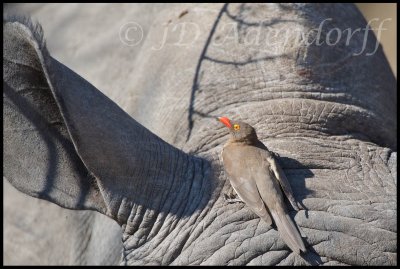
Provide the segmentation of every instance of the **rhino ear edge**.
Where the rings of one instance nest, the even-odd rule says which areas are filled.
[[[41,55],[39,54],[44,54],[45,56],[49,56],[49,53],[47,49],[46,42],[44,35],[43,29],[41,25],[38,21],[32,21],[31,17],[27,16],[20,15],[14,14],[8,14],[8,13],[4,15],[3,21],[3,25],[6,23],[16,23],[20,25],[18,26],[24,29],[25,29],[27,34],[30,35],[32,43],[38,51],[41,51],[38,54],[39,58]]]

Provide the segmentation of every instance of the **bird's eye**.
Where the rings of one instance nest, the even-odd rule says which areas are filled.
[[[233,125],[234,130],[237,130],[235,131],[240,130],[240,125],[236,124]]]

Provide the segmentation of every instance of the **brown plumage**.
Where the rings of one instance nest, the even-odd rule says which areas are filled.
[[[306,251],[303,241],[298,230],[287,212],[281,187],[295,210],[299,210],[288,181],[283,171],[275,160],[273,155],[262,142],[258,140],[256,133],[253,127],[246,123],[238,121],[232,123],[227,117],[221,117],[217,119],[225,124],[230,131],[231,137],[224,146],[222,156],[224,167],[229,177],[232,186],[242,201],[255,213],[269,225],[271,225],[273,219],[282,238],[292,251],[298,254],[302,251]]]

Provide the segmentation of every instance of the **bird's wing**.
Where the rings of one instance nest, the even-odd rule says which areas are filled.
[[[290,185],[285,174],[280,166],[272,155],[268,155],[266,158],[270,165],[269,169],[270,169],[273,174],[280,184],[285,194],[292,206],[296,211],[299,211],[300,209],[293,195],[293,193]]]
[[[237,179],[233,176],[234,177],[230,176],[232,186],[242,201],[248,206],[252,209],[252,211],[262,218],[268,225],[272,225],[272,219],[266,208],[255,183],[255,181],[247,179],[241,178]],[[237,183],[233,183],[234,180]]]
[[[296,226],[287,212],[282,191],[280,190],[279,183],[275,178],[273,170],[271,168],[271,162],[264,162],[265,166],[257,170],[259,174],[255,174],[256,184],[262,198],[269,210],[272,216],[280,234],[283,239],[293,252],[299,254],[301,250],[305,253],[306,249],[304,243]],[[258,151],[261,160],[265,156],[269,156],[268,152],[261,150]]]
[[[223,159],[224,167],[229,177],[230,182],[233,188],[244,203],[252,209],[252,211],[262,218],[268,225],[272,225],[272,219],[261,197],[259,192],[255,181],[249,167],[245,162],[245,160],[236,155],[234,151],[224,150],[222,154]]]

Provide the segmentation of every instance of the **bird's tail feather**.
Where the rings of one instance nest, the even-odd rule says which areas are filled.
[[[300,250],[304,252],[306,251],[306,249],[303,241],[295,225],[288,214],[286,213],[278,213],[274,211],[271,211],[271,213],[275,222],[279,232],[282,238],[292,251],[298,254],[300,254]]]

